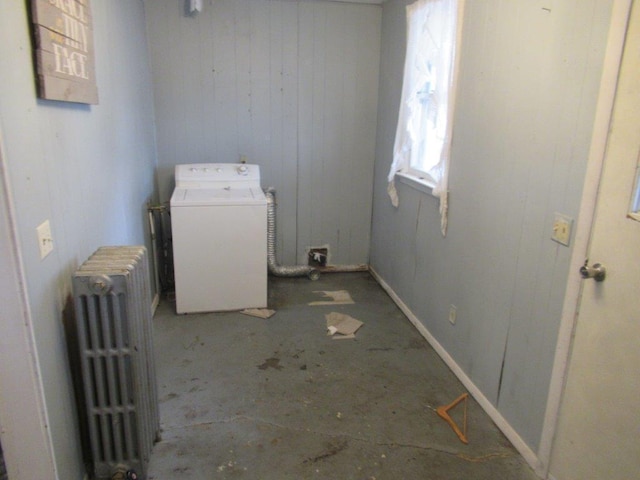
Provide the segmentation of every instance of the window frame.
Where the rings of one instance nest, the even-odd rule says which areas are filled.
[[[455,116],[455,108],[457,93],[457,80],[460,69],[461,43],[461,33],[463,21],[464,7],[465,0],[450,0],[455,2],[456,6],[456,18],[453,26],[454,28],[453,36],[455,43],[450,62],[452,70],[451,77],[451,84],[449,92],[447,114],[447,129],[449,133],[448,137],[443,144],[443,150],[447,149],[450,155],[452,143],[453,120]],[[413,165],[410,157],[407,165],[395,172],[395,177],[402,183],[413,187],[428,194],[436,196],[434,190],[442,180],[434,177],[430,172],[439,165],[439,161],[429,170],[425,170],[417,168]],[[425,6],[430,2],[446,1],[444,0],[430,0],[425,2]],[[447,168],[443,174],[448,177],[449,169]],[[407,23],[412,22],[407,14]],[[448,178],[444,179],[445,184],[448,185]],[[403,76],[403,82],[406,75],[406,70]],[[413,6],[419,2],[414,2]],[[423,128],[425,124],[421,122]]]
[[[634,187],[632,192],[631,199],[627,216],[633,220],[640,221],[640,154],[637,161],[636,174],[636,178],[634,183]]]

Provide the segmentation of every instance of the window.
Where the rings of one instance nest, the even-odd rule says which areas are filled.
[[[630,209],[628,216],[636,220],[640,221],[640,156],[638,160],[638,165],[636,169],[636,181],[633,193]]]
[[[461,28],[462,0],[419,0],[407,7],[407,44],[401,102],[395,141],[393,162],[389,174],[389,194],[395,207],[399,205],[395,184],[396,174],[408,175],[431,187],[433,195],[439,198],[442,218],[441,227],[443,236],[446,232],[447,217],[448,171],[451,141],[459,40]]]

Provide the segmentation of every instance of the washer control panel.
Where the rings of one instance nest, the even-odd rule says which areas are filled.
[[[250,164],[210,163],[208,164],[188,164],[176,165],[175,170],[175,177],[176,187],[209,188],[215,186],[216,184],[242,182],[259,185],[260,181],[260,171],[258,165]]]

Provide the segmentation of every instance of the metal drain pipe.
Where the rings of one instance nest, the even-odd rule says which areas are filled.
[[[275,190],[272,186],[265,190],[267,201],[267,258],[268,272],[276,276],[289,277],[308,276],[309,279],[316,280],[320,277],[320,272],[316,269],[312,267],[303,265],[297,266],[282,266],[277,264],[275,249],[275,226],[276,222],[275,211]]]

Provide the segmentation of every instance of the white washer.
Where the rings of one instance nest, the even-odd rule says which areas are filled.
[[[244,164],[188,164],[175,166],[176,186],[170,201],[177,313],[186,313],[237,310],[247,308],[263,308],[267,306],[267,200],[261,188],[259,166]]]

